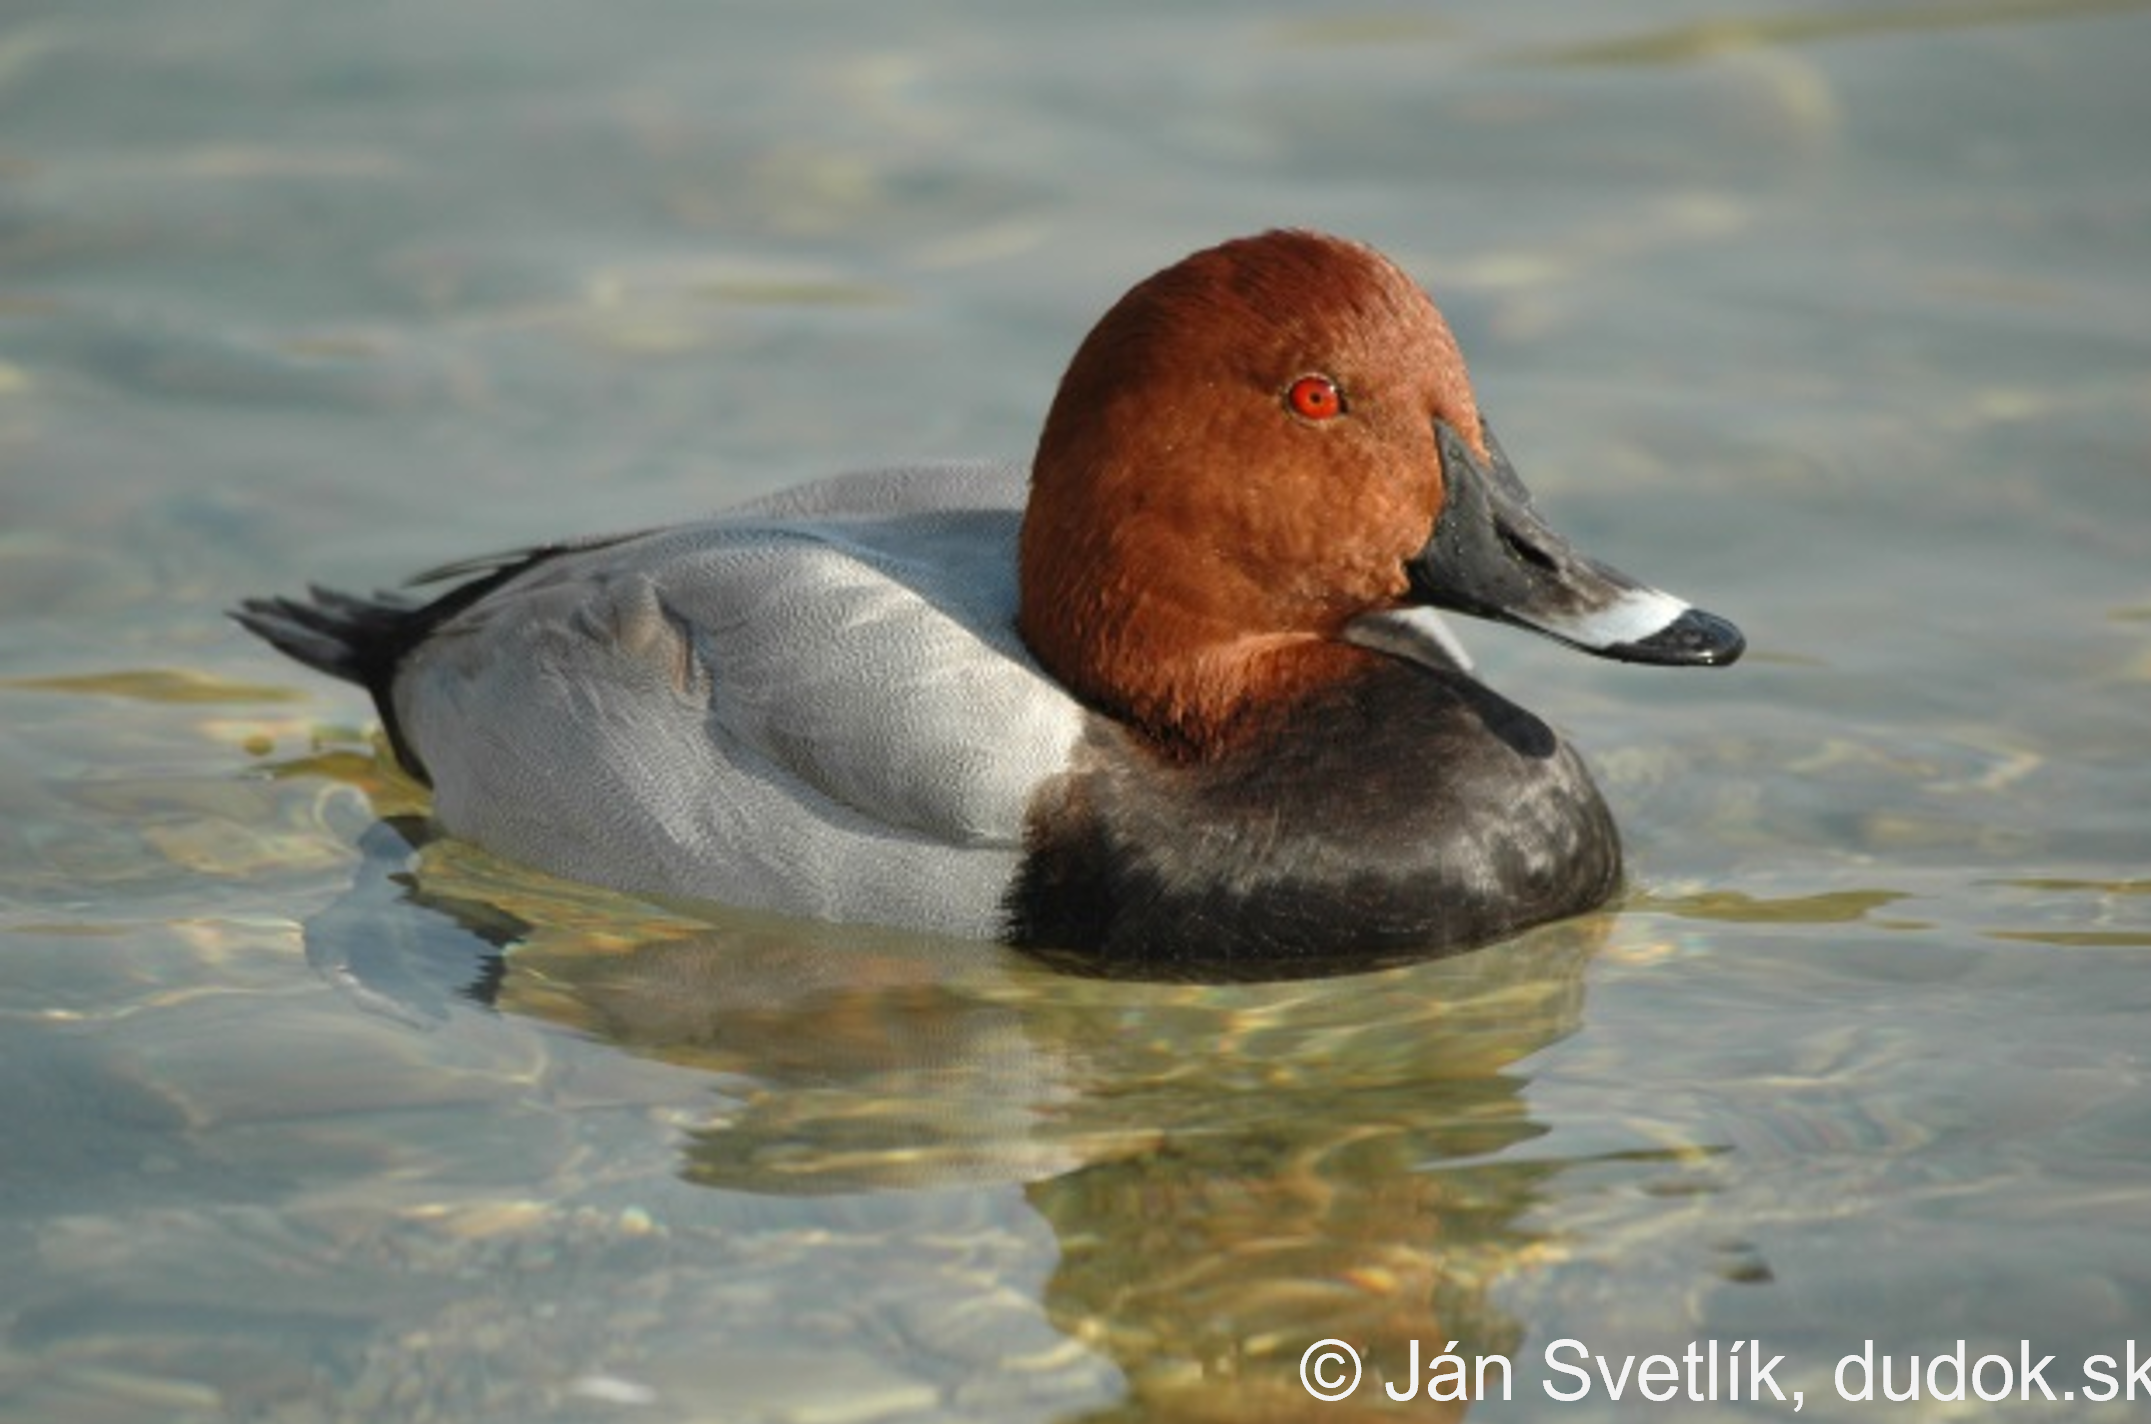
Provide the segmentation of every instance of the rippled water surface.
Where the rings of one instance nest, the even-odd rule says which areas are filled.
[[[1511,1358],[1515,1398],[1472,1417],[1649,1417],[1634,1387],[1554,1409],[1553,1341],[1620,1358],[1754,1339],[1811,1417],[1959,1415],[1968,1405],[1844,1402],[1834,1367],[1869,1340],[1878,1356],[2050,1353],[2048,1417],[2122,1418],[2081,1362],[2151,1352],[2151,120],[2151,6],[2131,3],[1288,5],[255,3],[18,3],[0,17],[0,1420],[1152,1421],[1454,1416],[1457,1405],[1386,1401],[1413,1348]],[[1552,515],[1598,553],[1740,620],[1754,651],[1731,673],[1671,674],[1593,663],[1500,629],[1465,628],[1490,680],[1566,725],[1598,767],[1630,843],[1634,887],[1618,910],[1450,961],[1299,984],[1159,985],[1071,979],[996,950],[738,916],[695,922],[521,872],[427,833],[422,795],[386,768],[363,696],[284,663],[220,617],[237,597],[318,581],[369,588],[446,559],[557,535],[658,522],[869,460],[1026,451],[1066,353],[1122,287],[1196,245],[1281,222],[1336,228],[1390,249],[1443,300],[1510,451]],[[1348,1404],[1312,1405],[1297,1366],[1327,1336],[1365,1352],[1367,1379]]]

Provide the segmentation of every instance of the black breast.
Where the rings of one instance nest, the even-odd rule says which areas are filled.
[[[1223,758],[1188,764],[1167,759],[1116,725],[1097,718],[1072,770],[1042,788],[1030,811],[1027,856],[1007,899],[1009,941],[1019,946],[1097,957],[1103,961],[1232,965],[1363,956],[1376,959],[1464,948],[1601,905],[1619,886],[1621,853],[1611,817],[1581,761],[1543,722],[1465,675],[1385,658],[1357,680],[1327,688],[1284,712],[1263,734]]]

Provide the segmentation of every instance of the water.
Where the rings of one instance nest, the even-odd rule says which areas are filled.
[[[1567,1338],[1611,1359],[1755,1339],[1806,1417],[1948,1417],[1975,1405],[1847,1403],[1832,1374],[1868,1340],[1879,1357],[2052,1353],[2051,1391],[2099,1389],[2083,1358],[2151,1349],[2151,180],[2150,6],[2132,3],[1344,5],[390,5],[108,4],[16,4],[0,36],[0,1421],[330,1420],[1123,1421],[1366,1417],[1419,1345],[1512,1359],[1515,1399],[1473,1417],[1650,1417],[1635,1384],[1553,1410],[1546,1347]],[[1447,962],[1306,984],[1178,987],[1069,980],[997,951],[752,918],[694,924],[424,841],[421,798],[384,767],[362,697],[282,663],[219,617],[238,596],[319,581],[367,588],[445,559],[561,534],[663,521],[868,460],[1025,451],[1067,352],[1119,289],[1196,245],[1286,221],[1346,231],[1392,250],[1443,300],[1517,465],[1580,543],[1741,621],[1754,650],[1737,671],[1690,676],[1602,666],[1501,630],[1465,629],[1491,680],[1568,727],[1599,768],[1631,846],[1635,887],[1620,910]],[[1298,1384],[1300,1352],[1331,1335],[1367,1351],[1367,1382],[1319,1417]],[[2039,1417],[2124,1417],[2080,1392]]]

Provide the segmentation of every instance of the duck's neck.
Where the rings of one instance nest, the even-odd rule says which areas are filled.
[[[1255,633],[1147,598],[1138,609],[1099,610],[1088,620],[1070,605],[1026,604],[1020,630],[1046,669],[1083,700],[1121,722],[1173,761],[1212,761],[1257,740],[1280,715],[1320,689],[1352,679],[1381,658],[1367,649],[1310,633]]]

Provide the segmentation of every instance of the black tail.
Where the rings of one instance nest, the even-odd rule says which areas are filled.
[[[412,775],[430,786],[430,775],[405,736],[394,706],[393,686],[403,659],[444,623],[521,574],[563,554],[609,546],[635,536],[616,535],[529,548],[460,562],[419,575],[414,585],[462,579],[432,599],[423,602],[388,592],[363,598],[312,585],[307,600],[283,597],[248,598],[229,614],[240,625],[303,664],[365,688],[372,697],[397,760]]]
[[[372,600],[360,598],[316,585],[309,587],[310,602],[288,597],[248,598],[230,613],[231,618],[284,653],[307,666],[373,690],[393,673],[396,662],[430,630],[430,620],[421,620],[422,608],[394,594],[377,594]],[[429,622],[426,630],[413,629],[421,621]]]
[[[398,665],[446,616],[438,607],[454,595],[425,605],[386,592],[367,599],[312,585],[307,598],[273,597],[247,599],[229,613],[237,623],[302,664],[366,688],[375,703],[396,758],[410,774],[427,781],[426,769],[404,737],[391,694]]]

